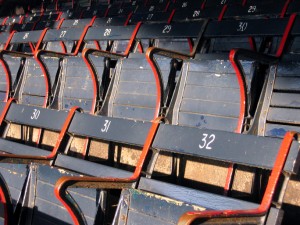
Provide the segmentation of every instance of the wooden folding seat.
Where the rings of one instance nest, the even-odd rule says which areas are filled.
[[[27,53],[25,52],[20,52],[25,48],[19,48],[19,51],[2,51],[1,59],[3,63],[5,71],[5,75],[8,77],[19,77],[20,79],[19,85],[12,96],[15,96],[19,102],[27,104],[38,105],[42,105],[46,106],[48,103],[48,99],[49,89],[52,88],[55,83],[55,79],[56,73],[44,74],[45,70],[43,72],[38,63],[34,57],[34,53],[39,49],[45,34],[47,30],[38,30],[40,31],[21,32],[15,33],[9,42],[10,46],[14,46],[22,44],[29,44],[32,52]],[[53,62],[53,60],[49,59],[49,64],[58,69],[58,63]],[[10,65],[12,60],[19,62],[18,66],[14,66]],[[26,59],[24,62],[24,57]],[[11,71],[14,69],[15,71]]]
[[[51,105],[56,93],[58,88],[57,85],[59,80],[60,66],[61,63],[59,59],[54,57],[50,57],[42,53],[42,49],[34,56],[38,59],[38,63],[35,61],[27,61],[27,68],[25,64],[25,66],[29,71],[24,70],[24,74],[28,76],[23,76],[23,80],[22,84],[20,88],[20,97],[23,97],[27,104],[30,104],[47,106]],[[48,29],[41,43],[44,47],[45,51],[49,51],[53,52],[57,51],[58,53],[66,51],[66,54],[77,55],[79,51],[85,34],[88,28],[88,24],[86,27],[74,28]],[[33,86],[37,86],[37,80],[40,80],[40,90],[36,89],[34,94],[34,90]],[[30,79],[34,79],[35,83],[31,83]],[[45,77],[47,79],[45,82]]]
[[[105,16],[108,9],[107,7],[108,7],[107,5],[103,5],[100,7],[91,7],[90,9],[86,10],[82,13],[82,18],[91,18],[95,16],[98,18],[106,17]]]
[[[74,56],[66,54],[60,54],[44,51],[40,55],[51,55],[51,57],[58,57],[62,59],[62,67],[59,84],[60,88],[52,106],[61,109],[70,109],[71,107],[76,105],[81,107],[86,112],[94,113],[95,110],[98,109],[103,100],[109,81],[109,58],[98,56],[83,52],[82,56]],[[100,47],[109,50],[105,45],[108,41],[122,42],[132,39],[131,43],[127,44],[129,49],[134,39],[136,26],[123,27],[115,26],[97,27],[98,26],[89,28],[83,40],[88,46],[97,41],[98,47],[103,43],[105,44]],[[111,36],[115,32],[119,37]],[[107,35],[110,30],[111,32]]]
[[[35,23],[33,22],[27,22],[29,23],[19,24],[14,24],[12,27],[12,31],[20,32],[25,31],[30,31],[34,29],[35,27]]]
[[[161,93],[164,89],[159,81],[159,74],[153,73],[146,60],[133,57],[119,59],[114,76],[115,81],[111,83],[111,92],[119,91],[118,93],[107,96],[103,107],[100,112],[101,116],[91,116],[87,114],[76,114],[69,128],[68,133],[77,136],[85,137],[113,142],[112,143],[142,146],[144,142],[147,132],[151,125],[149,121],[157,117],[162,107]],[[46,223],[51,220],[59,224],[70,223],[71,218],[67,216],[66,211],[61,211],[61,206],[57,206],[58,202],[53,198],[54,196],[49,197],[49,191],[46,197],[43,186],[47,182],[47,187],[51,188],[59,177],[66,173],[75,175],[82,174],[98,177],[105,177],[109,176],[118,178],[123,177],[129,177],[130,174],[111,168],[107,169],[101,165],[78,159],[64,155],[59,155],[55,161],[54,168],[40,165],[35,165],[31,167],[32,171],[36,172],[36,179],[33,179],[33,183],[38,182],[32,188],[36,187],[35,204],[27,206],[34,209],[32,218],[33,224],[42,222]],[[129,107],[137,113],[129,115],[127,107],[121,107],[121,93],[124,88],[132,89],[132,86],[126,85],[126,80],[133,82],[132,76],[130,76],[128,68],[137,67],[132,63],[134,62],[147,71],[143,76],[139,76],[137,82],[140,82],[139,86],[147,88],[150,100],[144,103],[145,95],[137,95],[133,98],[124,94],[123,99],[128,101],[127,106],[132,105]],[[84,206],[88,200],[90,205],[96,206],[95,190],[85,191],[80,190],[73,193],[74,198],[78,200],[79,195],[88,195],[90,200],[81,198],[80,208]],[[85,219],[88,224],[92,224],[95,218],[96,208],[84,210]],[[94,132],[95,128],[100,126],[101,129],[99,134]],[[109,57],[114,55],[113,53],[105,52],[101,52]],[[111,35],[118,31],[112,27]],[[145,156],[145,149],[149,149],[145,147],[141,154]],[[86,39],[91,35],[96,33],[86,34]],[[99,205],[104,211],[104,203]],[[49,213],[48,217],[43,216],[45,212]],[[131,27],[125,27],[128,33]],[[143,109],[146,103],[148,108]],[[123,31],[122,36],[127,35]],[[197,33],[202,33],[200,29]],[[118,68],[121,64],[123,68]],[[138,175],[139,171],[134,174]],[[153,126],[157,126],[156,122]],[[52,202],[49,206],[48,202]],[[56,215],[57,219],[50,217],[55,217]],[[155,134],[151,132],[151,135]]]
[[[53,29],[58,29],[61,23],[61,21],[54,21],[50,20],[52,21],[41,21],[37,22],[34,28],[36,30],[42,30],[46,28]]]
[[[0,69],[2,76],[0,76],[1,80],[0,81],[1,86],[0,91],[1,101],[7,101],[8,99],[12,94],[14,92],[18,82],[17,76],[19,68],[20,68],[20,60],[16,60],[12,59],[12,60],[7,62],[7,64],[11,66],[11,71],[10,71],[13,76],[8,79],[11,83],[7,83],[7,76],[5,76],[6,72],[6,71],[5,67],[1,66]],[[1,50],[5,50],[7,49],[9,45],[7,44],[10,40],[12,37],[13,33],[3,32],[0,35],[0,42]]]
[[[264,1],[250,0],[252,1],[247,1],[246,4],[237,4],[228,6],[225,13],[224,14],[224,18],[247,18],[251,19],[260,18],[266,18],[266,17],[270,18],[283,17],[287,8],[288,2],[284,0],[280,0],[275,2],[273,1]]]
[[[8,25],[10,25],[14,23],[22,23],[23,17],[22,15],[18,15],[20,16],[17,16],[13,17],[15,16],[6,17],[4,21],[3,20],[3,24]]]
[[[108,179],[102,179],[99,183],[98,187],[119,188],[123,188],[115,218],[115,224],[175,224],[262,224],[275,223],[280,224],[283,212],[278,208],[276,204],[272,205],[277,199],[274,195],[274,190],[279,187],[278,183],[280,173],[285,173],[290,174],[297,171],[297,162],[299,158],[298,151],[298,144],[293,138],[295,133],[288,133],[283,141],[272,138],[266,138],[248,135],[239,135],[231,133],[221,132],[176,126],[166,125],[160,125],[154,141],[152,147],[160,152],[170,152],[174,154],[179,154],[181,158],[185,157],[194,158],[200,157],[255,167],[267,169],[272,171],[265,193],[260,204],[239,200],[181,186],[145,177],[141,178],[136,189],[130,188],[131,183],[119,181],[120,185],[110,183]],[[79,187],[83,186],[84,181],[74,177],[62,178],[56,185],[61,188],[61,196],[64,200],[68,194],[67,187],[71,188],[75,186]],[[72,207],[73,213],[79,221],[79,213],[75,213],[77,209]],[[280,191],[283,197],[285,191],[284,186]],[[290,152],[286,160],[286,152]],[[282,197],[279,197],[278,201],[281,202]],[[71,201],[66,200],[69,206]]]
[[[59,154],[51,167],[45,165],[33,164],[30,166],[31,176],[29,188],[31,194],[26,195],[26,202],[21,221],[26,221],[26,224],[72,224],[72,219],[67,210],[63,209],[60,201],[55,197],[54,186],[59,178],[66,175],[75,176],[113,177],[115,179],[126,178],[133,175],[133,171],[121,169],[106,165],[72,157],[64,154]],[[147,140],[152,140],[153,135],[158,123],[143,122],[100,116],[93,116],[89,114],[80,113],[76,113],[67,131],[67,133],[73,136],[78,136],[91,138],[95,140],[104,140],[137,147],[143,147],[142,155],[147,155],[149,147]],[[78,203],[79,207],[83,209],[83,216],[86,224],[105,223],[108,219],[108,213],[110,209],[109,201],[114,194],[105,193],[100,189],[88,189],[80,188],[71,190],[71,195]],[[134,171],[134,175],[138,177],[140,173],[139,165],[138,169]],[[138,163],[140,166],[144,159],[143,156]],[[68,144],[66,149],[61,151],[68,152]]]
[[[140,21],[150,23],[150,22],[169,23],[167,22],[171,20],[173,13],[168,11],[169,12],[157,12],[141,14],[134,14],[130,17],[129,22],[131,24],[135,24]]]
[[[85,19],[64,19],[60,25],[59,28],[83,28],[89,25],[93,25],[94,22],[92,22],[92,18],[89,18]]]
[[[60,19],[61,13],[62,12],[56,11],[51,11],[49,12],[42,12],[44,13],[40,16],[40,20],[38,21],[56,21]]]
[[[122,4],[121,6],[118,6],[118,4],[115,6],[113,3],[109,8],[107,12],[107,17],[124,16],[128,16],[128,15],[133,13],[136,9],[136,6]]]
[[[200,49],[201,54],[196,54],[194,58],[189,58],[185,55],[177,52],[171,51],[164,53],[164,50],[154,48],[147,54],[160,55],[176,55],[184,61],[174,94],[166,114],[167,121],[173,124],[183,126],[196,127],[202,129],[207,129],[220,130],[240,133],[243,132],[248,132],[250,126],[251,127],[265,80],[263,66],[257,63],[261,61],[250,54],[236,56],[234,51],[229,52],[232,47],[246,46],[251,50],[251,46],[248,41],[244,36],[252,35],[254,39],[261,40],[265,37],[273,35],[273,31],[266,29],[262,31],[249,28],[249,34],[247,30],[242,33],[235,31],[240,21],[226,21],[218,22],[212,21],[208,25],[203,35],[203,39],[209,38],[210,45],[206,48],[205,39],[203,49]],[[225,184],[225,193],[230,189],[232,178],[232,171],[230,168]],[[281,23],[283,32],[289,20],[290,19],[278,19]],[[276,20],[269,23],[281,24]],[[260,20],[248,22],[254,24]],[[223,37],[232,36],[227,38],[224,43]],[[230,38],[238,40],[230,42]],[[258,50],[262,42],[258,42]],[[218,30],[217,26],[224,27]]]
[[[36,161],[40,163],[50,164],[55,158],[59,148],[64,145],[68,137],[65,133],[65,131],[71,121],[76,109],[70,111],[69,113],[65,111],[60,111],[48,110],[34,106],[27,106],[13,103],[13,99],[12,99],[6,103],[1,103],[1,112],[2,116],[1,125],[1,141],[0,139],[1,158],[0,168],[1,174],[1,179],[5,181],[8,190],[2,201],[7,201],[7,206],[12,208],[11,214],[6,219],[17,222],[21,208],[25,201],[24,197],[28,191],[27,187],[31,173],[28,167],[30,163]],[[56,142],[54,147],[48,147],[48,150],[43,149],[39,146],[32,146],[19,139],[13,139],[7,136],[7,133],[12,123],[32,127],[38,128],[42,130],[41,134],[47,130],[60,132],[56,140],[53,140]],[[2,183],[1,188],[4,188]]]
[[[202,54],[197,54],[194,59],[189,59],[184,62],[183,67],[176,91],[176,95],[174,96],[168,119],[174,124],[200,127],[211,129],[218,129],[230,131],[235,131],[240,110],[240,93],[238,79],[236,76],[236,71],[230,61],[229,53],[232,48],[245,48],[251,50],[252,46],[248,38],[251,34],[256,44],[256,49],[260,50],[263,43],[263,38],[272,34],[271,31],[254,29],[255,24],[261,24],[261,20],[246,21],[249,26],[242,34],[236,30],[240,23],[239,21],[225,21],[217,22],[213,21],[209,23],[203,35],[205,40],[201,50]],[[245,111],[247,115],[250,111],[251,105],[252,86],[256,76],[258,76],[257,65],[253,59],[248,60],[246,58],[240,61],[240,66],[244,69],[241,75],[245,77],[240,80],[245,83],[240,87],[251,98],[245,101],[250,105],[246,107]],[[288,20],[280,20],[284,29]],[[271,24],[279,23],[277,21],[267,21]],[[204,114],[199,114],[195,112],[202,110]],[[259,92],[257,84],[254,91]],[[227,94],[219,95],[216,93],[223,93]],[[249,118],[246,114],[244,118]]]
[[[116,189],[123,189],[114,219],[114,224],[178,224],[188,224],[197,219],[197,225],[208,221],[208,224],[224,223],[237,224],[264,224],[271,221],[281,223],[282,213],[276,202],[281,202],[285,192],[285,185],[281,190],[278,199],[274,195],[276,188],[280,186],[278,182],[281,173],[287,174],[286,179],[289,180],[289,175],[299,171],[299,146],[296,133],[288,132],[283,141],[279,139],[237,134],[221,131],[163,124],[160,124],[154,138],[152,146],[153,151],[152,158],[143,166],[138,166],[145,169],[146,177],[138,179],[134,176],[123,178],[116,178],[71,176],[67,175],[59,179],[55,186],[55,192],[57,197],[64,205],[72,217],[74,223],[83,224],[90,224],[84,215],[85,209],[78,207],[79,201],[71,197],[75,189],[88,188],[97,188],[109,190]],[[170,153],[178,155],[181,159],[190,158],[195,158],[213,159],[220,162],[234,163],[256,168],[263,168],[272,171],[265,193],[260,204],[222,196],[195,189],[173,184],[150,178],[157,159],[156,154]],[[124,124],[117,129],[127,129]],[[271,207],[273,201],[275,206]]]
[[[148,75],[158,72],[150,67],[154,66],[150,64],[144,54],[138,53],[130,54],[128,58],[123,58],[119,59],[116,66],[115,73],[112,79],[110,87],[108,91],[107,98],[100,112],[101,114],[114,117],[127,118],[142,120],[151,120],[155,107],[155,96],[150,94],[155,86],[155,81]],[[168,24],[160,23],[142,25],[136,37],[137,41],[143,45],[142,48],[146,50],[149,39],[154,38],[157,42],[158,47],[166,46],[166,42],[179,39],[186,39],[186,43],[178,43],[178,49],[181,44],[185,46],[185,50],[189,51],[190,47],[188,44],[187,38],[194,38],[200,36],[203,31],[204,21],[200,21],[192,24],[180,23],[172,24],[170,30]],[[158,65],[159,71],[161,78],[160,82],[161,82],[163,89],[161,90],[163,94],[162,98],[164,107],[167,105],[171,97],[175,82],[176,73],[179,69],[179,62],[172,61],[168,56],[164,57],[156,57],[155,59]],[[143,95],[144,99],[142,102],[137,99],[138,95]],[[174,47],[169,45],[169,49]],[[163,30],[168,30],[167,33]],[[163,42],[158,43],[159,40]]]
[[[35,13],[30,15],[25,15],[22,21],[22,24],[31,23],[35,23],[39,21],[40,21],[41,15],[43,14],[39,13]]]
[[[152,1],[147,1],[145,5],[140,4],[139,6],[135,12],[137,14],[142,14],[151,13],[167,11],[168,9],[169,3],[171,1],[165,0],[160,1],[154,0],[150,0]]]
[[[299,106],[297,102],[299,91],[298,81],[299,77],[299,52],[300,54],[299,47],[299,20],[297,17],[290,33],[290,41],[286,44],[284,52],[281,58],[278,62],[271,64],[268,70],[268,79],[265,88],[265,94],[261,99],[262,106],[261,106],[258,117],[256,118],[256,122],[258,125],[258,134],[264,136],[283,137],[287,131],[292,130],[299,131],[299,115],[298,117]]]
[[[204,7],[207,3],[207,1],[193,2],[182,1],[180,4],[175,6],[175,12],[172,20],[175,21],[187,21],[201,19],[210,19],[215,20],[219,18],[222,13],[223,9],[223,5],[212,7]]]

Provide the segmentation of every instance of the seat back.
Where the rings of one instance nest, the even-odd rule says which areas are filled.
[[[154,22],[161,23],[168,23],[168,22],[172,16],[172,12],[148,12],[150,13],[140,14],[134,14],[130,17],[129,22],[131,24],[135,24],[141,21],[143,22],[152,23],[156,23]]]
[[[60,109],[68,109],[75,105],[81,106],[84,111],[93,113],[99,106],[102,102],[106,93],[110,78],[109,77],[109,59],[104,57],[90,54],[82,57],[66,57],[63,61],[63,67],[60,85],[60,89],[57,104]],[[89,45],[90,42],[108,43],[110,41],[123,42],[128,42],[128,45],[132,45],[133,40],[129,41],[136,32],[135,30],[136,26],[130,26],[126,27],[122,26],[108,26],[106,27],[91,27],[86,34],[84,41]],[[122,52],[131,47],[124,46],[122,45],[120,50],[115,50]]]
[[[52,29],[48,30],[43,40],[43,42],[45,45],[45,50],[53,51],[58,52],[63,52],[70,53],[74,52],[77,46],[82,44],[82,41],[86,32],[87,28],[88,27],[82,27],[80,28],[70,28]]]
[[[249,1],[245,4],[241,4],[243,3],[238,4],[230,5],[227,9],[224,15],[224,18],[275,18],[281,16],[284,11],[284,7],[286,6],[286,1],[284,0],[280,0],[275,2],[271,1],[263,1],[251,0],[253,1]]]
[[[158,87],[162,89],[161,84],[155,77],[152,72],[151,68],[144,56],[137,53],[138,54],[133,54],[128,58],[119,60],[115,70],[114,76],[111,82],[110,88],[103,106],[101,112],[102,115],[106,115],[112,117],[124,118],[149,121],[157,117],[157,98],[159,90]],[[165,73],[167,77],[169,73]]]
[[[88,30],[84,40],[88,43],[92,41],[97,41],[99,44],[99,48],[104,51],[110,51],[116,53],[124,54],[128,47],[128,46],[132,44],[133,43],[129,43],[132,35],[136,35],[135,29],[139,30],[138,26],[133,25],[129,26],[98,26],[100,21],[96,20],[96,24]]]
[[[259,123],[258,130],[258,134],[264,136],[283,137],[287,131],[292,130],[299,131],[299,126],[300,120],[298,110],[299,112],[299,105],[297,100],[299,96],[299,88],[298,83],[300,66],[299,65],[299,58],[297,55],[291,56],[286,56],[276,65],[271,66],[269,70],[269,75],[268,82],[266,88],[266,93],[263,100],[263,104],[261,113],[258,119]]]
[[[198,55],[199,59],[190,60],[184,63],[175,96],[173,98],[167,118],[169,118],[172,124],[196,127],[201,128],[234,131],[237,129],[239,123],[241,98],[240,93],[240,88],[237,76],[227,56],[218,55]],[[254,63],[249,61],[242,61],[246,79],[251,80],[254,74],[253,68]]]
[[[60,21],[50,20],[48,21],[43,21],[37,22],[35,28],[33,29],[38,30],[42,30],[46,28],[53,29],[57,29],[60,23]]]
[[[177,224],[182,214],[191,211],[206,211],[249,210],[257,208],[257,204],[214,194],[179,185],[142,177],[139,182],[138,187],[134,189],[123,189],[114,221],[117,224],[131,224],[138,223],[144,220],[149,224],[155,224],[159,222],[161,224]],[[280,158],[279,153],[282,149],[280,139],[268,138],[249,135],[241,135],[232,133],[177,126],[161,124],[158,130],[152,146],[155,149],[161,154],[168,152],[179,155],[182,160],[186,157],[193,157],[195,161],[197,157],[222,161],[266,169],[273,169],[274,163]],[[283,166],[283,170],[292,173],[297,171],[299,164],[298,144],[296,140],[292,141],[287,159]],[[265,224],[266,218],[264,215],[260,215],[256,224]],[[156,160],[154,160],[149,168],[153,168]],[[125,223],[122,219],[125,214],[127,219]],[[205,221],[210,222],[210,218],[207,217]],[[194,172],[195,177],[200,175]],[[266,195],[272,194],[267,191]]]
[[[3,100],[6,101],[10,97],[14,96],[19,97],[17,93],[21,83],[22,83],[22,73],[24,70],[24,59],[18,56],[18,54],[12,55],[4,53],[3,56],[1,71],[2,69],[5,76],[2,76],[2,87],[1,91],[3,94]],[[10,35],[10,38],[7,43],[7,49],[25,50],[26,48],[30,53],[39,48],[38,44],[35,46],[33,45],[40,41],[43,36],[44,31],[41,30],[37,31],[31,31],[15,32]],[[24,46],[28,46],[28,44],[32,44],[30,49],[28,49]]]
[[[102,57],[90,56],[90,58],[94,65],[95,74],[91,72],[82,57],[67,57],[63,59],[62,66],[62,74],[60,78],[60,88],[57,99],[55,99],[54,105],[57,104],[57,107],[60,109],[68,110],[74,106],[78,106],[82,108],[84,112],[94,113],[94,112],[103,100],[104,91],[108,85],[109,81],[109,77],[108,60]]]
[[[159,74],[154,73],[149,63],[143,54],[136,53],[130,55],[129,58],[125,58],[118,61],[112,83],[109,90],[106,100],[102,108],[101,113],[108,116],[150,121],[157,116],[162,107],[166,105],[171,94],[173,86],[175,82],[176,72],[178,69],[178,63],[166,57],[154,57],[159,67]],[[192,37],[194,37],[201,34],[204,25],[204,21],[201,21],[190,26],[184,26],[187,24],[176,24],[173,27],[165,24],[150,24],[142,25],[136,37],[139,40],[150,38],[150,34],[159,39],[171,38],[172,37],[177,40],[187,37],[191,37],[189,32],[187,35],[186,31],[190,31],[190,27],[198,28],[196,31],[192,29]],[[158,100],[162,102],[158,106]],[[165,29],[169,30],[164,32]]]
[[[68,112],[64,111],[50,110],[39,107],[23,105],[19,104],[11,103],[8,111],[4,119],[9,125],[12,123],[17,124],[49,130],[57,131],[61,131],[62,127],[68,116]],[[2,136],[6,138],[6,133],[3,133]],[[3,104],[9,104],[7,103],[0,103]]]
[[[175,49],[178,52],[193,55],[199,43],[201,35],[205,26],[205,20],[199,20],[201,21],[189,22],[179,22],[170,24],[166,23],[157,23],[143,24],[140,29],[137,35],[137,39],[139,42],[143,51],[146,52],[147,48],[153,46],[166,49],[173,50]]]
[[[16,91],[15,97],[17,98],[20,103],[31,105],[42,106],[46,106],[48,103],[48,92],[52,93],[55,88],[57,76],[57,72],[59,67],[59,61],[53,58],[49,58],[45,59],[47,67],[49,73],[45,74],[36,59],[29,57],[27,57],[24,64],[24,68],[22,71],[21,75],[17,73],[13,74],[11,72],[11,76],[17,76],[21,77],[21,81]],[[34,30],[36,31],[24,32],[19,32],[15,33],[15,34],[10,42],[11,45],[18,44],[30,44],[33,52],[40,49],[40,44],[45,34],[46,30]],[[38,43],[35,47],[32,43]],[[11,58],[8,62],[9,62],[15,58]],[[17,58],[16,58],[15,60],[21,60]]]
[[[206,30],[204,34],[204,38],[206,38],[210,46],[205,48],[208,48],[201,51],[212,53],[217,52],[219,53],[224,52],[228,52],[234,48],[242,48],[260,52],[265,52],[266,48],[269,44],[267,39],[281,37],[284,35],[286,28],[289,24],[290,18],[277,18],[273,19],[251,19],[233,20],[213,21],[209,23]],[[268,50],[272,53],[277,50],[278,45],[273,44],[273,50]]]
[[[293,27],[290,33],[290,40],[286,45],[283,57],[276,65],[271,65],[268,71],[268,80],[266,87],[265,94],[262,99],[262,107],[259,116],[257,117],[258,127],[258,134],[264,136],[268,136],[283,137],[288,130],[298,130],[299,122],[298,111],[299,106],[297,102],[298,95],[300,88],[298,85],[299,73],[299,33],[299,28],[300,20],[296,19]]]
[[[27,221],[30,221],[30,224],[50,223],[63,224],[68,224],[72,222],[72,218],[68,214],[66,209],[62,210],[62,205],[56,198],[53,190],[55,184],[60,177],[67,175],[77,176],[82,175],[101,177],[105,177],[126,178],[131,176],[132,172],[97,163],[92,162],[68,156],[63,154],[59,154],[56,159],[52,167],[41,165],[35,165],[31,166],[32,176],[30,189],[31,193],[29,197],[27,206],[32,216],[25,214]],[[76,113],[68,129],[68,133],[76,137],[87,137],[98,140],[98,139],[140,147],[144,145],[148,133],[151,128],[151,123],[147,122],[140,122],[100,116],[95,116],[83,113]],[[82,188],[76,189],[70,188],[70,193],[81,209],[84,217],[88,224],[100,223],[99,215],[103,214],[102,210],[105,211],[105,203],[106,201],[104,193],[97,189],[86,189]],[[68,152],[68,145],[65,149],[60,149],[65,152]]]

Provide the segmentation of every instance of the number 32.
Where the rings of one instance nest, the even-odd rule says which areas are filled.
[[[202,140],[202,144],[199,144],[199,148],[201,149],[205,149],[203,148],[210,150],[213,148],[210,145],[214,142],[215,138],[215,135],[213,134],[209,135],[204,133],[203,136]]]

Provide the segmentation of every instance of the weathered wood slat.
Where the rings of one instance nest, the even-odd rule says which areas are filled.
[[[228,197],[210,193],[185,187],[164,182],[155,180],[153,179],[141,178],[139,185],[139,189],[159,195],[163,196],[167,196],[172,199],[184,202],[188,204],[196,205],[203,208],[203,210],[220,210],[233,209],[231,210],[240,209],[251,209],[257,207],[257,204]]]
[[[300,95],[295,93],[283,93],[273,92],[271,102],[271,106],[282,107],[299,108],[300,108],[300,98],[299,100]]]
[[[269,110],[267,118],[267,121],[278,122],[289,124],[300,124],[300,109],[286,108],[275,108],[271,107]]]

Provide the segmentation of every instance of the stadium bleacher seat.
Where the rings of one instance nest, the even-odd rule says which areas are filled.
[[[6,12],[1,7],[0,31],[0,225],[71,224],[84,225],[101,224],[180,224],[241,224],[282,225],[298,224],[299,202],[297,198],[299,169],[299,100],[299,26],[299,0],[199,0],[44,0],[7,4],[0,0],[0,7],[10,6]]]

